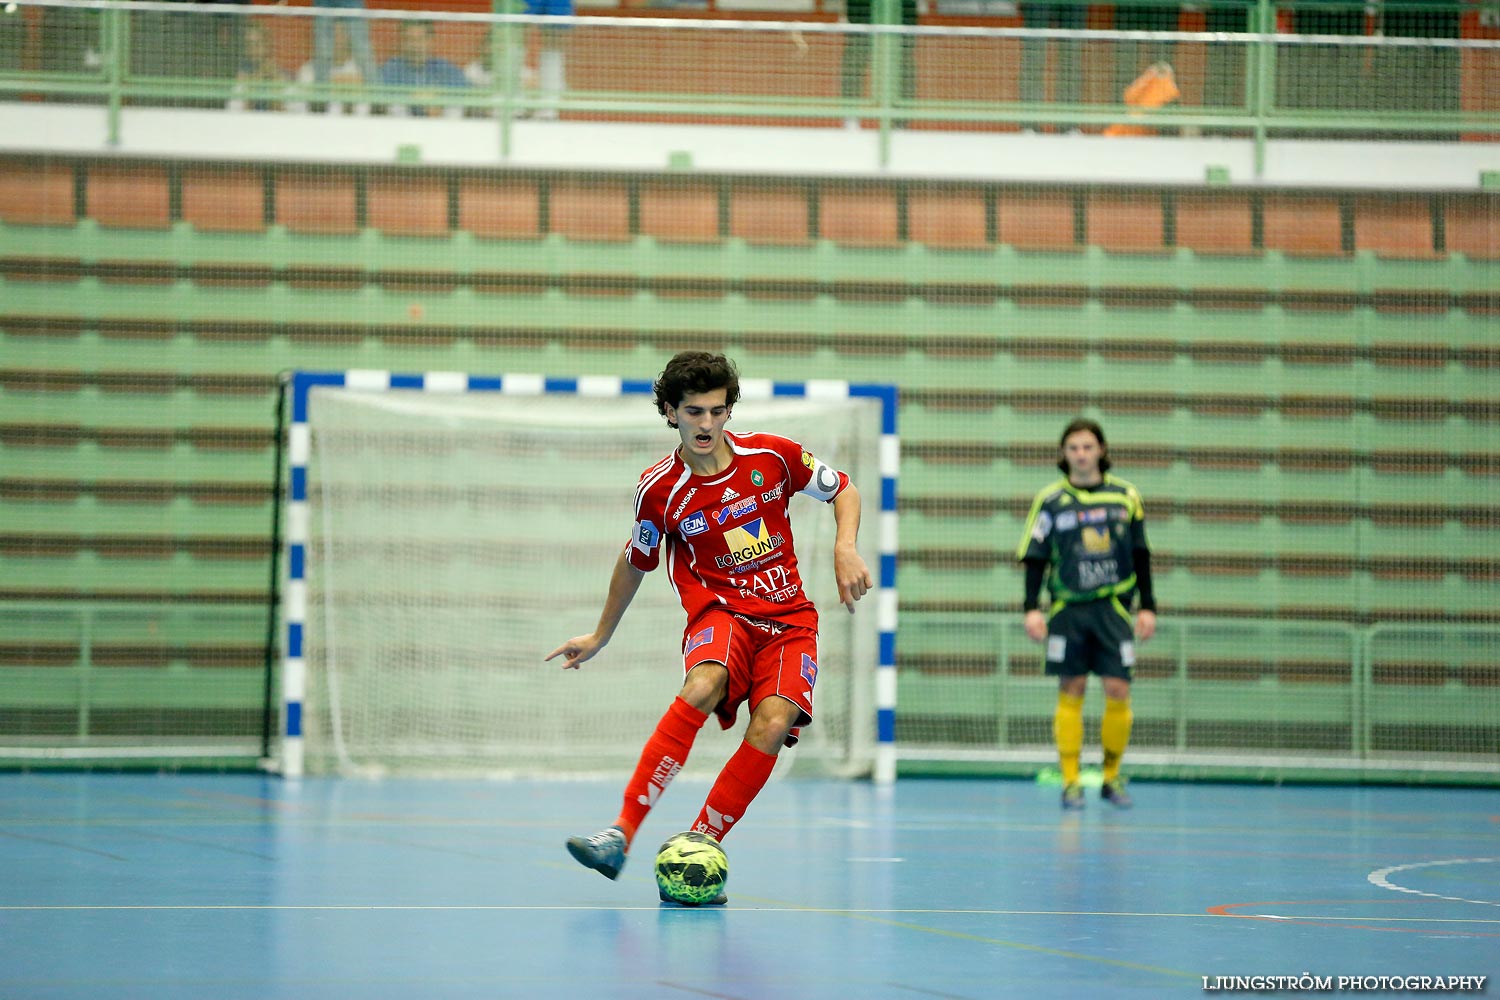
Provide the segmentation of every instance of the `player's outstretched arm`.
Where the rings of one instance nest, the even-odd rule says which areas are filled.
[[[837,527],[834,551],[835,573],[840,600],[853,615],[856,603],[873,588],[872,576],[864,560],[857,551],[856,542],[861,512],[861,504],[858,490],[850,482],[833,501],[834,515]]]
[[[606,646],[638,589],[644,573],[630,564],[626,552],[622,550],[613,570],[603,611],[594,632],[572,638],[546,656],[544,662],[563,655],[563,669],[576,669]]]

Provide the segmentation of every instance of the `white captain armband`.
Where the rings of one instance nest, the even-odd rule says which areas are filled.
[[[810,468],[811,478],[808,483],[800,492],[816,499],[827,502],[833,500],[847,481],[847,477],[804,451],[803,460]]]

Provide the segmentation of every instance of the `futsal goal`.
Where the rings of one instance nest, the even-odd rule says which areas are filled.
[[[631,534],[637,477],[676,446],[677,438],[654,408],[651,383],[608,377],[550,378],[534,375],[397,374],[362,370],[292,375],[288,430],[280,760],[282,774],[584,775],[629,773],[647,736],[681,685],[682,609],[663,572],[647,575],[610,645],[576,672],[542,658],[569,637],[590,631],[597,622],[615,560]],[[878,585],[851,616],[838,602],[832,564],[835,520],[826,506],[799,494],[791,504],[800,568],[821,616],[816,717],[782,767],[793,773],[894,778],[896,397],[893,387],[826,381],[786,383],[746,379],[729,429],[781,433],[850,475],[864,499],[859,547]],[[714,774],[742,737],[744,714],[731,733],[706,725],[683,774]]]

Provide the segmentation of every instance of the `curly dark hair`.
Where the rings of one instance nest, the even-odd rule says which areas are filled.
[[[667,406],[678,407],[687,393],[703,393],[721,388],[725,389],[725,405],[731,408],[738,401],[740,391],[738,371],[733,362],[723,355],[697,351],[683,351],[674,356],[654,382],[655,401],[659,413],[666,417]],[[675,430],[679,425],[668,417],[667,424]]]
[[[1101,474],[1108,471],[1111,465],[1108,455],[1107,441],[1101,426],[1098,422],[1087,418],[1076,418],[1067,425],[1059,439],[1059,449],[1063,447],[1068,437],[1075,433],[1083,431],[1091,432],[1096,438],[1101,447],[1102,452],[1098,465]],[[1072,472],[1065,457],[1061,457],[1057,464],[1059,469],[1066,475]]]

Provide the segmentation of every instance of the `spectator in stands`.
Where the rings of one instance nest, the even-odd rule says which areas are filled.
[[[848,102],[864,97],[866,72],[870,62],[872,35],[865,33],[849,33],[845,39],[841,67],[841,95]],[[899,94],[902,99],[912,99],[916,96],[915,56],[915,35],[902,35],[900,46],[900,75]],[[850,24],[867,25],[872,24],[874,0],[846,0],[846,19]],[[900,23],[904,26],[915,26],[918,19],[917,0],[895,0],[899,5]],[[850,117],[845,119],[845,127],[858,128],[858,118]]]
[[[434,106],[440,89],[464,89],[470,86],[462,71],[450,61],[433,55],[435,32],[431,21],[407,21],[400,26],[400,48],[397,55],[381,67],[380,80],[383,85],[414,89],[414,103],[409,106],[392,108],[392,114],[407,114],[419,117],[433,115],[459,116],[460,109]]]
[[[1024,0],[1019,4],[1025,28],[1037,29],[1051,28],[1077,30],[1085,28],[1086,8],[1082,3],[1031,2]],[[1073,40],[1056,40],[1052,95],[1053,103],[1078,104],[1081,92],[1080,58],[1081,43]],[[1027,38],[1022,41],[1020,76],[1020,97],[1023,102],[1034,104],[1046,101],[1045,69],[1049,40]],[[1076,126],[1058,123],[1053,126],[1058,131],[1078,131]],[[1036,130],[1038,123],[1025,126],[1027,130]]]
[[[353,84],[376,81],[378,73],[371,43],[368,20],[361,17],[338,18],[321,16],[314,20],[314,57],[312,63],[312,83]],[[313,0],[314,8],[363,9],[365,0]],[[355,71],[352,75],[348,71],[351,55]]]
[[[284,109],[284,98],[291,76],[275,60],[270,34],[263,25],[252,23],[245,27],[243,34],[244,55],[237,73],[233,95],[226,106],[233,111],[278,111]],[[281,83],[276,89],[280,97],[264,97],[264,86]]]
[[[348,36],[341,33],[335,39],[328,72],[322,81],[318,78],[317,62],[316,58],[305,63],[299,68],[296,78],[299,85],[310,85],[319,82],[327,82],[351,95],[360,94],[367,80],[376,80],[375,76],[366,77],[360,61],[351,54],[351,46]],[[316,107],[328,114],[343,115],[347,114],[368,115],[372,105],[367,101],[333,101]]]
[[[1058,678],[1059,692],[1053,725],[1063,783],[1061,806],[1066,810],[1084,808],[1080,771],[1084,700],[1089,673],[1099,674],[1106,698],[1100,734],[1103,747],[1102,799],[1123,810],[1133,804],[1120,775],[1121,759],[1129,741],[1133,717],[1129,696],[1137,641],[1146,642],[1156,631],[1155,603],[1141,496],[1132,484],[1107,474],[1110,464],[1103,429],[1094,421],[1082,418],[1070,422],[1061,436],[1059,466],[1065,476],[1040,490],[1031,507],[1016,556],[1025,565],[1024,628],[1028,638],[1045,645],[1044,661],[1046,674]],[[1050,596],[1050,614],[1041,611],[1040,593],[1045,578]],[[1129,609],[1138,594],[1140,609],[1132,622]]]

